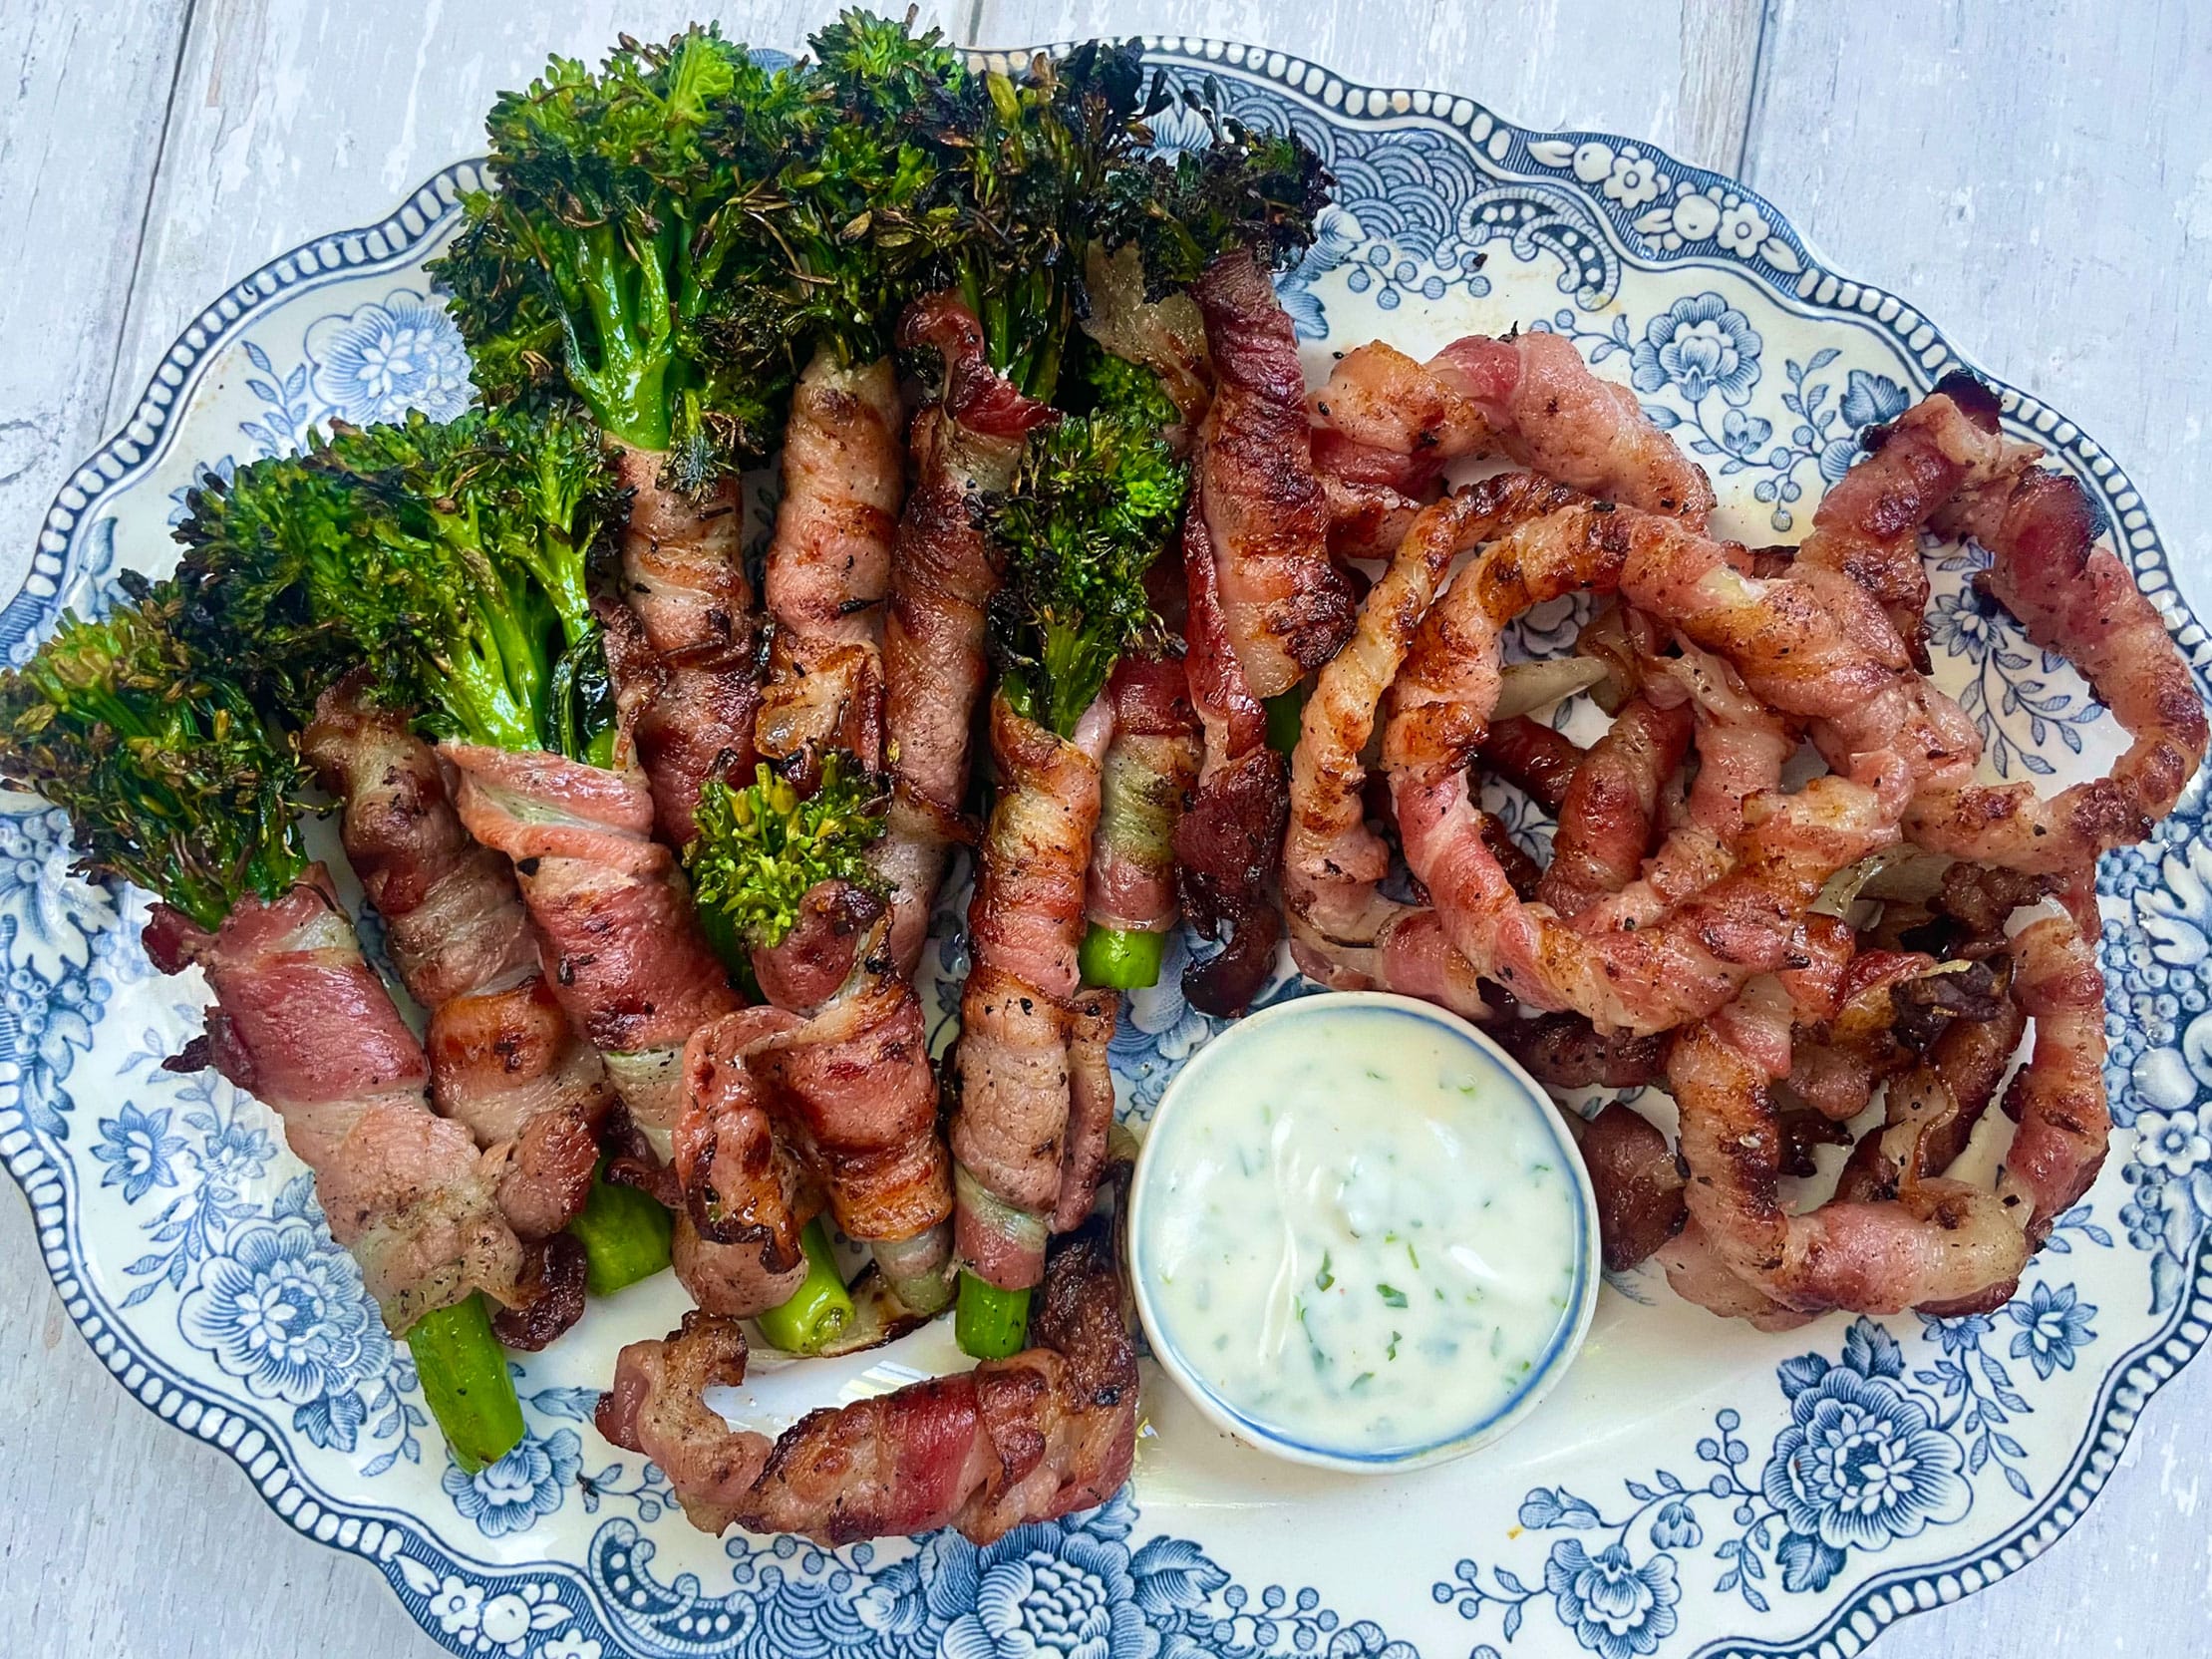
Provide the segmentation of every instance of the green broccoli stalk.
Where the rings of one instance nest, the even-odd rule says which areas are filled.
[[[300,456],[254,463],[193,493],[180,528],[186,630],[242,670],[264,696],[301,721],[330,679],[365,657],[383,702],[414,711],[423,730],[510,750],[545,749],[588,760],[614,715],[598,622],[591,612],[586,576],[590,547],[619,500],[595,427],[567,406],[476,414],[443,425],[414,414],[402,425],[342,431]]]
[[[1099,695],[1122,653],[1157,635],[1160,625],[1145,590],[1144,574],[1177,528],[1189,476],[1148,415],[1106,409],[1034,433],[1014,490],[1000,502],[994,533],[1006,559],[1007,581],[993,602],[992,638],[1004,672],[1002,687],[1016,711],[1067,738]]]
[[[0,677],[0,775],[10,787],[38,794],[68,813],[81,848],[79,871],[142,885],[209,933],[244,904],[276,902],[305,875],[310,864],[298,832],[298,813],[312,778],[285,735],[266,724],[239,683],[190,646],[178,631],[185,604],[177,586],[123,574],[125,601],[100,621],[70,615],[28,664]],[[524,1432],[519,1405],[478,1294],[424,1314],[407,1334],[431,1410],[462,1466],[474,1470],[510,1451]]]
[[[805,893],[822,881],[841,880],[882,897],[888,887],[867,859],[870,847],[886,830],[888,800],[878,781],[859,771],[848,754],[832,750],[823,757],[818,788],[803,800],[792,785],[764,764],[757,767],[755,782],[740,789],[714,778],[702,785],[697,834],[684,853],[700,914],[726,960],[743,967],[752,950],[775,948],[790,934]]]

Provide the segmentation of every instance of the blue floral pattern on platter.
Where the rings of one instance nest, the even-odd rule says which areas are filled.
[[[593,1309],[574,1338],[515,1364],[529,1435],[504,1461],[471,1477],[444,1459],[404,1350],[388,1338],[266,1112],[207,1074],[182,1079],[159,1068],[197,1023],[192,989],[153,973],[138,943],[144,896],[75,882],[59,814],[0,800],[0,1153],[30,1196],[64,1304],[119,1380],[182,1429],[228,1451],[295,1527],[373,1561],[426,1632],[453,1652],[543,1659],[715,1654],[972,1659],[1372,1659],[1518,1654],[1853,1651],[1898,1614],[1981,1588],[2054,1538],[2102,1483],[2144,1398],[2201,1344],[2212,1300],[2204,1243],[2212,1217],[2212,846],[2201,781],[2157,838],[2100,871],[2116,1135],[2110,1165],[2004,1309],[1960,1320],[1832,1321],[1788,1338],[1715,1327],[1637,1274],[1606,1299],[1593,1408],[1556,1404],[1494,1452],[1369,1503],[1331,1489],[1329,1542],[1160,1387],[1150,1390],[1138,1480],[1106,1507],[978,1547],[952,1535],[826,1551],[793,1539],[704,1538],[687,1527],[658,1470],[598,1440],[589,1413],[615,1343],[672,1325],[678,1297],[649,1285]],[[1341,199],[1279,289],[1312,355],[1382,333],[1414,343],[1515,325],[1557,330],[1638,397],[1714,475],[1730,530],[1751,539],[1794,533],[1871,425],[1890,418],[1958,360],[1903,302],[1821,270],[1775,211],[1741,187],[1619,138],[1522,133],[1463,98],[1360,89],[1285,55],[1173,40],[1156,48],[1175,75],[1213,74],[1237,114],[1301,127],[1337,171]],[[421,272],[479,173],[467,163],[425,185],[384,225],[323,238],[228,292],[169,356],[126,431],[73,477],[50,511],[25,589],[0,614],[0,652],[20,661],[64,605],[101,606],[122,563],[158,565],[188,489],[255,457],[295,449],[322,422],[457,412],[469,399],[467,358]],[[2111,732],[2079,681],[1977,596],[1975,548],[1931,547],[1937,668],[1982,727],[1995,771],[2051,788],[2101,767]],[[2157,536],[2125,476],[2055,411],[2008,389],[2007,422],[2079,473],[2200,672],[2212,652],[2179,603]],[[1191,940],[1177,939],[1160,987],[1132,998],[1111,1050],[1125,1117],[1141,1125],[1177,1065],[1219,1029],[1175,989]],[[939,916],[933,1042],[951,1037],[944,985],[965,966],[958,902]],[[1516,655],[1562,650],[1588,607],[1570,600],[1523,620]],[[1632,1469],[1601,1446],[1632,1390],[1652,1411]],[[1147,1473],[1171,1462],[1225,1501],[1195,1507]],[[1157,135],[1169,149],[1198,139],[1172,111]],[[1539,846],[1549,828],[1521,808],[1509,827]],[[1312,989],[1284,972],[1267,1001]]]

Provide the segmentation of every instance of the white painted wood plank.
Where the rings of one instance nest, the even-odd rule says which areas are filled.
[[[1757,0],[1391,0],[1373,5],[1331,0],[1232,0],[1196,7],[1183,0],[982,0],[978,16],[978,44],[1014,46],[1106,34],[1190,34],[1281,48],[1367,85],[1422,87],[1467,94],[1507,120],[1526,126],[1607,131],[1636,136],[1704,166],[1734,161],[1747,104],[1748,70],[1757,34]]]
[[[104,438],[105,403],[183,26],[185,0],[12,0],[0,9],[0,63],[7,71],[0,96],[0,593],[11,593],[22,579],[45,510],[68,469]]]
[[[2200,406],[2212,369],[2204,322],[2212,281],[2212,14],[2183,0],[2115,7],[2088,0],[1868,7],[1779,0],[1769,18],[1743,172],[1841,272],[1886,286],[1935,319],[1968,356],[2064,410],[2123,463],[2159,519],[2184,592],[2200,615],[2212,614],[2212,459]],[[2212,1366],[2198,1363],[2153,1404],[2118,1475],[2071,1535],[2030,1569],[1955,1607],[1905,1622],[1877,1650],[1896,1659],[2047,1652],[2059,1631],[2064,1652],[2162,1656],[2200,1651],[2212,1601],[2212,1508],[2205,1504],[2204,1425],[2212,1420]]]

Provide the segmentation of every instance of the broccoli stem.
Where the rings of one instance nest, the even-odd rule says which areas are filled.
[[[1021,1350],[1026,1339],[1031,1289],[1008,1290],[992,1285],[972,1271],[961,1272],[955,1320],[955,1337],[961,1351],[977,1359],[1003,1359]]]
[[[786,1302],[759,1315],[756,1322],[763,1336],[778,1349],[797,1355],[812,1355],[845,1330],[856,1313],[836,1263],[823,1225],[817,1217],[803,1228],[799,1239],[809,1269],[796,1291]]]
[[[1266,727],[1266,742],[1269,748],[1286,755],[1294,751],[1300,739],[1303,707],[1306,699],[1306,691],[1301,684],[1263,702]]]
[[[607,1296],[653,1275],[670,1266],[673,1223],[668,1210],[639,1189],[605,1180],[603,1165],[595,1171],[583,1210],[570,1221],[566,1230],[583,1245],[587,1257],[586,1288],[592,1295]]]
[[[1091,924],[1080,947],[1079,960],[1083,984],[1126,991],[1156,985],[1163,960],[1165,936],[1163,932],[1116,929]]]
[[[502,1458],[523,1440],[524,1426],[518,1399],[508,1372],[505,1352],[493,1335],[480,1295],[473,1294],[461,1302],[423,1316],[405,1336],[430,1409],[458,1466],[472,1475]]]

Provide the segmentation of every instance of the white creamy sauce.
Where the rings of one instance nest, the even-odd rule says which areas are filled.
[[[1577,1314],[1581,1199],[1566,1148],[1512,1080],[1432,1020],[1370,1007],[1327,1019],[1285,1019],[1241,1047],[1155,1133],[1171,1138],[1148,1152],[1161,1161],[1136,1254],[1158,1330],[1229,1409],[1277,1436],[1334,1453],[1398,1453],[1449,1440],[1494,1416],[1526,1385]]]

